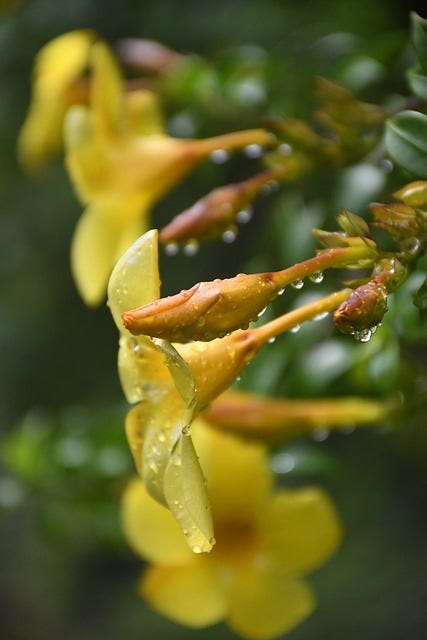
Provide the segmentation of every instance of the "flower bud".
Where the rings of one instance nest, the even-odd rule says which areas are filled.
[[[382,283],[376,280],[372,280],[367,283],[360,286],[352,292],[346,300],[334,311],[333,322],[342,333],[354,335],[367,330],[371,331],[380,324],[387,309],[387,293],[386,286]]]
[[[215,189],[199,200],[195,204],[178,215],[167,225],[163,228],[159,236],[162,243],[179,242],[193,239],[206,240],[220,238],[222,234],[234,224],[239,212],[245,209],[258,193],[263,186],[277,177],[277,171],[271,170],[256,175],[248,180],[228,185]]]
[[[409,183],[394,193],[393,196],[403,202],[407,205],[415,207],[422,207],[427,205],[427,181],[420,180]]]
[[[143,334],[153,337],[164,338],[172,342],[186,342],[190,340],[208,341],[225,335],[238,328],[246,328],[251,321],[256,320],[260,312],[277,296],[280,286],[270,273],[248,275],[240,274],[233,278],[198,283],[188,290],[184,290],[178,294],[154,301],[146,305],[122,314],[123,323],[128,330],[135,335]]]
[[[374,203],[369,206],[374,218],[373,223],[376,227],[388,232],[392,235],[399,238],[406,237],[416,237],[420,232],[420,227],[416,212],[412,207],[405,204],[396,203],[392,204],[382,204]]]

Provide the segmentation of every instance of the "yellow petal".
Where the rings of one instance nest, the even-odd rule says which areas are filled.
[[[66,151],[65,163],[78,196],[83,203],[87,203],[97,198],[105,197],[112,192],[111,187],[114,182],[114,176],[108,156],[108,145],[106,140],[96,132],[93,113],[87,106],[75,105],[68,110],[64,120],[64,139]]]
[[[118,368],[121,385],[126,399],[129,403],[135,403],[143,400],[157,403],[157,398],[162,397],[170,390],[173,385],[168,369],[164,364],[163,355],[149,338],[140,335],[138,340],[122,335],[120,339],[118,359]]]
[[[71,250],[71,262],[72,272],[78,289],[85,302],[89,305],[98,305],[105,295],[108,280],[114,265],[114,260],[123,235],[126,231],[128,225],[134,226],[134,218],[140,214],[140,206],[138,202],[130,200],[114,201],[96,201],[85,210],[78,223],[73,238]]]
[[[269,640],[289,631],[308,616],[314,610],[315,600],[309,585],[304,581],[284,578],[278,574],[261,569],[248,568],[239,574],[229,594],[229,606],[230,610],[227,622],[232,629],[244,638],[251,640]]]
[[[181,566],[169,567],[158,567],[149,568],[143,576],[140,585],[141,594],[155,610],[177,623],[194,628],[201,628],[212,625],[222,620],[226,613],[226,601],[208,561],[203,557],[197,556],[193,562]]]
[[[174,564],[184,562],[193,555],[186,542],[178,525],[169,511],[164,507],[158,504],[147,492],[140,478],[134,478],[127,486],[123,494],[121,502],[121,521],[124,534],[131,548],[144,559],[157,564]]]
[[[124,104],[124,119],[128,130],[137,136],[160,135],[165,133],[162,113],[160,108],[158,96],[151,91],[143,90],[137,90],[124,94],[123,98]]]
[[[270,495],[272,483],[272,477],[266,448],[260,444],[249,443],[234,436],[217,431],[208,426],[201,420],[197,418],[192,427],[195,445],[201,461],[201,465],[207,479],[214,517],[214,521],[228,522],[228,520],[240,522],[250,522],[260,510],[264,508]]]
[[[264,537],[266,547],[276,562],[290,573],[304,573],[312,570],[323,564],[336,549],[341,540],[342,530],[338,515],[335,506],[325,492],[315,487],[310,487],[297,490],[281,491],[276,494],[260,524]]]
[[[112,53],[105,43],[99,42],[93,46],[91,53],[92,72],[91,93],[90,101],[96,124],[102,134],[109,135],[113,135],[119,133],[122,125],[121,119],[122,115],[122,81],[120,72]]]
[[[61,145],[62,139],[62,125],[65,112],[69,105],[70,98],[68,92],[72,84],[82,74],[89,55],[89,50],[95,37],[92,31],[85,30],[71,32],[56,38],[43,47],[37,55],[34,70],[34,79],[32,101],[18,140],[18,154],[21,161],[27,170],[32,171],[39,169]]]
[[[186,409],[185,413],[182,418],[183,426],[189,425],[193,418],[196,408],[196,383],[189,367],[185,361],[174,347],[168,342],[164,340],[154,340],[154,342],[162,351],[165,358],[165,363],[174,382],[175,386],[185,403]]]
[[[195,553],[207,552],[211,550],[215,542],[213,535],[213,525],[210,504],[205,481],[190,435],[188,434],[180,437],[167,465],[164,476],[164,494],[169,507],[182,529],[189,545]]]
[[[137,300],[143,300],[142,304],[158,298],[160,294],[160,281],[158,265],[158,230],[150,230],[135,241],[116,263],[110,278],[108,288],[108,297],[110,309],[119,331],[125,332],[121,318],[121,314],[129,308]]]

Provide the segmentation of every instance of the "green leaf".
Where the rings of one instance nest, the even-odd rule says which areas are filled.
[[[427,278],[416,292],[413,299],[415,304],[424,314],[427,310]]]
[[[410,69],[407,73],[407,79],[412,92],[423,100],[427,101],[427,75],[423,74],[421,67],[417,66]]]
[[[427,116],[418,112],[412,111],[405,111],[386,121],[386,128],[385,143],[388,152],[395,161],[402,167],[415,175],[426,178],[427,174]]]
[[[424,72],[427,73],[427,21],[415,13],[411,13],[412,29],[412,41],[421,67]]]

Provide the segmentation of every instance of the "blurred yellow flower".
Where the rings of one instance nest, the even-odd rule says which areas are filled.
[[[215,528],[216,545],[210,554],[195,555],[183,541],[182,533],[171,515],[150,497],[140,479],[131,480],[124,493],[122,503],[122,524],[125,536],[136,553],[153,565],[143,573],[139,585],[140,594],[160,613],[176,622],[189,627],[200,628],[224,621],[241,637],[258,640],[273,638],[291,629],[311,613],[315,605],[315,597],[304,576],[324,563],[337,548],[342,535],[340,522],[333,504],[321,489],[314,487],[291,490],[274,490],[267,450],[263,445],[248,443],[234,436],[216,431],[199,419],[193,424],[193,436],[207,480]]]
[[[260,129],[237,132],[214,138],[195,140],[183,140],[170,137],[164,131],[156,98],[152,93],[142,90],[125,93],[119,70],[113,57],[105,44],[98,42],[91,48],[92,77],[88,107],[77,105],[70,109],[65,120],[66,164],[80,199],[87,207],[78,224],[72,246],[72,269],[78,289],[87,304],[96,305],[102,300],[111,270],[119,257],[146,228],[149,208],[167,191],[180,181],[197,163],[218,148],[235,149],[254,142],[268,144],[271,140],[267,132]]]
[[[94,33],[89,30],[79,30],[67,33],[52,40],[41,49],[37,55],[33,73],[33,83],[31,104],[18,138],[18,155],[21,163],[28,172],[33,173],[42,168],[51,157],[61,146],[64,115],[69,107],[81,99],[79,81],[88,62],[89,52],[95,37]]]

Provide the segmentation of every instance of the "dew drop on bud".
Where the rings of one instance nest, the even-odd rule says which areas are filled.
[[[309,278],[312,282],[316,284],[320,284],[323,280],[324,279],[324,275],[322,271],[318,271],[313,273],[309,276]]]
[[[356,331],[354,333],[354,338],[359,342],[365,343],[369,342],[370,339],[372,335],[372,330],[370,329],[362,329],[364,330]]]
[[[191,240],[190,240],[184,245],[183,252],[186,256],[193,256],[198,252],[199,248],[199,243],[197,240],[193,239]]]
[[[229,158],[229,154],[226,150],[222,149],[216,149],[210,154],[210,158],[213,163],[218,164],[222,164],[226,162]]]
[[[275,342],[276,338],[273,336],[274,337],[270,337],[268,340],[268,343],[271,344],[273,344]]]
[[[254,158],[259,158],[263,153],[263,149],[261,145],[257,144],[253,143],[255,144],[250,144],[245,147],[244,146],[243,153],[247,156],[245,157],[256,159]]]
[[[313,317],[313,321],[320,321],[327,317],[329,313],[330,312],[325,311]]]
[[[257,317],[260,318],[265,312],[267,308],[268,307],[265,307],[259,312]]]
[[[285,288],[283,288],[278,291],[278,296],[280,296],[284,294],[285,290]]]
[[[299,290],[300,289],[304,286],[304,280],[302,279],[298,279],[291,282],[291,286],[295,289]]]
[[[290,155],[292,152],[292,146],[286,143],[281,143],[277,148],[277,149],[279,152],[281,154],[285,156]]]
[[[243,209],[238,212],[236,216],[236,221],[241,224],[245,224],[249,222],[250,221],[252,217],[252,213],[251,209]]]
[[[225,243],[230,244],[234,242],[237,236],[237,232],[232,229],[227,229],[222,235],[222,239]]]
[[[318,427],[313,431],[312,435],[312,439],[318,442],[320,442],[324,441],[328,438],[329,434],[329,430],[325,427]]]
[[[165,251],[166,255],[170,256],[174,256],[178,254],[179,250],[179,246],[177,242],[172,242],[165,245]]]

